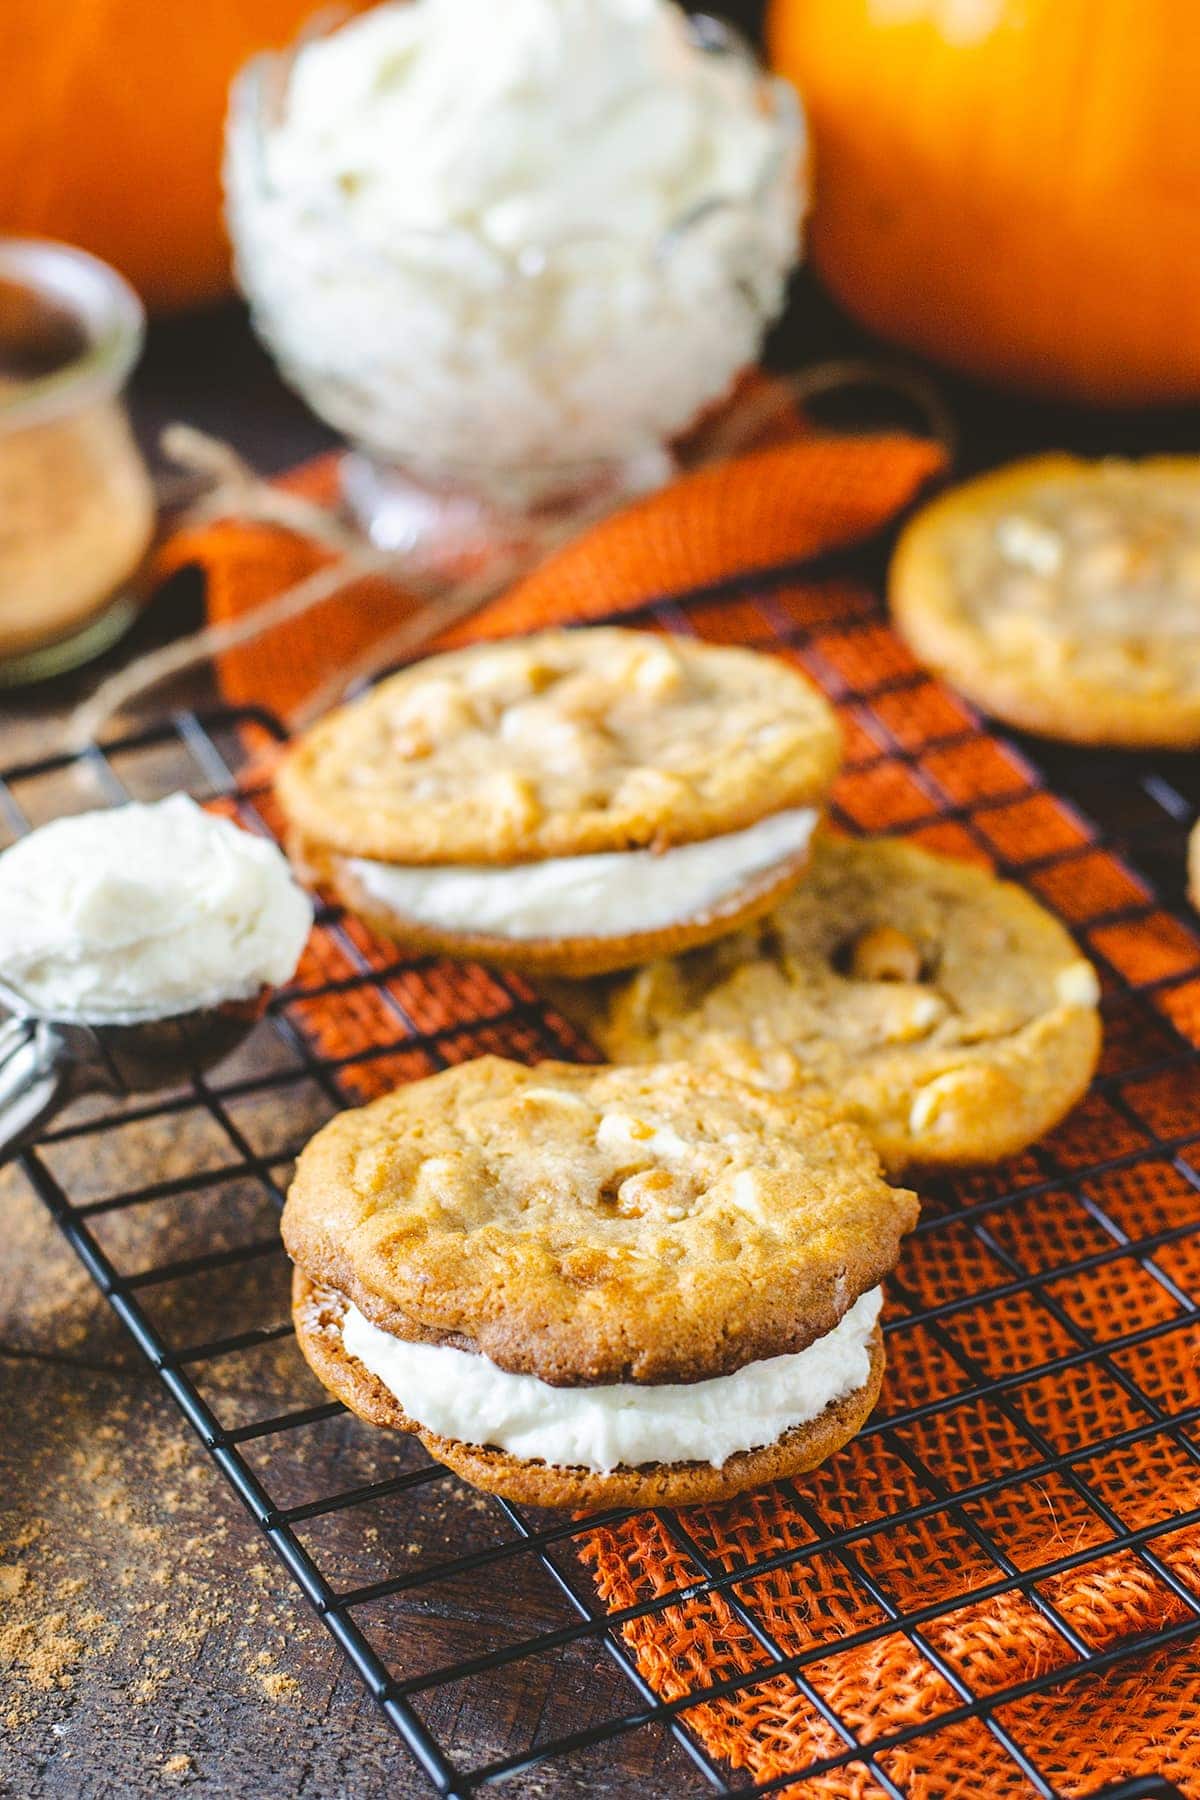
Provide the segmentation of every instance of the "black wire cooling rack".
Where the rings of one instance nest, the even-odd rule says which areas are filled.
[[[1150,1437],[1196,1464],[1198,1405],[1175,1410],[1116,1358],[1196,1322],[1197,1300],[1162,1261],[1163,1249],[1200,1232],[1200,1115],[1147,1117],[1138,1107],[1139,1080],[1195,1074],[1197,1057],[1165,1006],[1200,977],[1200,945],[1190,938],[1181,885],[1185,834],[1200,801],[1200,774],[1191,762],[1039,752],[1041,772],[1013,741],[996,738],[903,657],[870,598],[857,589],[758,587],[645,610],[634,621],[783,649],[803,661],[830,691],[848,727],[849,762],[838,805],[846,826],[968,836],[1048,899],[1069,893],[1087,858],[1113,846],[1136,865],[1130,889],[1075,926],[1104,974],[1109,1030],[1149,1045],[1101,1075],[1094,1098],[1115,1129],[1090,1124],[1073,1163],[1039,1146],[999,1181],[930,1185],[922,1233],[960,1232],[985,1248],[994,1276],[969,1295],[903,1292],[898,1330],[920,1329],[959,1372],[953,1402],[993,1407],[1027,1446],[1021,1480],[1054,1476],[1083,1498],[1105,1526],[1105,1541],[1023,1570],[967,1510],[969,1500],[1016,1478],[1001,1463],[971,1489],[946,1480],[904,1441],[905,1423],[951,1403],[929,1400],[869,1423],[913,1473],[919,1498],[879,1519],[838,1523],[799,1493],[814,1541],[777,1562],[813,1553],[837,1559],[870,1606],[870,1621],[837,1647],[902,1633],[949,1683],[950,1708],[874,1737],[839,1712],[807,1671],[830,1645],[785,1655],[745,1584],[756,1568],[731,1570],[705,1550],[680,1514],[662,1522],[696,1574],[689,1589],[608,1612],[574,1550],[586,1524],[471,1494],[410,1440],[370,1431],[320,1395],[290,1341],[286,1267],[275,1224],[293,1154],[325,1117],[364,1093],[490,1049],[527,1059],[587,1052],[520,979],[396,957],[335,911],[320,915],[320,949],[243,1050],[215,1072],[148,1099],[82,1102],[22,1158],[34,1188],[220,1469],[440,1795],[464,1797],[496,1782],[519,1794],[823,1793],[822,1775],[857,1768],[896,1800],[908,1791],[886,1753],[971,1720],[1002,1750],[1014,1793],[1058,1796],[1053,1744],[1024,1742],[1004,1721],[1007,1706],[1171,1644],[1183,1653],[1200,1634],[1200,1597],[1155,1547],[1158,1537],[1200,1520],[1200,1510],[1129,1526],[1085,1479],[1084,1462]],[[758,1784],[716,1756],[686,1717],[699,1691],[664,1701],[642,1674],[626,1627],[701,1592],[720,1592],[763,1652],[752,1673],[699,1694],[704,1699],[783,1673],[833,1731],[834,1752]],[[183,789],[221,801],[251,829],[265,830],[266,794],[246,772],[281,730],[263,711],[188,712],[108,747],[10,768],[0,781],[0,822],[13,837],[57,814]],[[992,1572],[977,1594],[1025,1594],[1063,1637],[1071,1659],[996,1692],[982,1692],[931,1642],[931,1626],[965,1595],[897,1595],[871,1572],[872,1532],[896,1533],[934,1515],[965,1531]],[[1091,1558],[1125,1551],[1171,1592],[1178,1616],[1165,1628],[1100,1650],[1047,1599],[1047,1582]],[[1022,1384],[1098,1362],[1119,1386],[1134,1414],[1124,1428],[1066,1450],[1041,1434],[1020,1409]],[[1039,1367],[998,1374],[974,1358],[952,1329],[961,1309],[1032,1291],[1060,1329],[1061,1342]],[[1151,1318],[1101,1342],[1058,1298],[1064,1276],[1121,1261],[1145,1274],[1162,1302]],[[1072,1196],[1094,1228],[1092,1247],[1031,1270],[993,1228],[1005,1210],[1049,1194]],[[1092,1197],[1095,1177],[1154,1160],[1196,1196],[1186,1218],[1131,1236]],[[1135,978],[1104,950],[1126,925],[1145,925],[1164,955]],[[310,1029],[314,1007],[351,1012],[370,1041],[345,1052]],[[1169,1780],[1150,1775],[1105,1791],[1115,1800],[1177,1795]],[[1054,794],[1067,796],[1064,833],[1047,839],[1035,808]],[[1011,775],[981,773],[982,744]]]

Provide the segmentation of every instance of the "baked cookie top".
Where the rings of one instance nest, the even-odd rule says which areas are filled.
[[[868,1132],[890,1169],[996,1160],[1040,1136],[1075,1102],[1091,1077],[1100,1044],[1097,979],[1064,928],[1022,890],[981,870],[890,839],[848,840],[821,833],[806,878],[773,913],[722,941],[590,990],[555,991],[554,997],[613,1059],[630,1063],[689,1057],[777,1090],[822,1090]]]
[[[926,506],[903,533],[891,568],[890,591],[895,620],[919,657],[996,715],[1048,735],[1088,742],[1138,744],[1200,743],[1200,460],[1192,458],[1088,461],[1058,454],[1021,461],[966,483]]]
[[[741,829],[776,811],[819,802],[836,772],[840,754],[839,729],[830,708],[808,681],[776,657],[625,629],[558,631],[450,652],[400,672],[363,699],[325,718],[293,747],[277,777],[280,800],[295,834],[326,852],[399,863],[503,863],[690,842]]]
[[[411,1085],[332,1121],[306,1146],[282,1215],[286,1248],[305,1275],[354,1301],[369,1320],[401,1337],[477,1350],[503,1368],[559,1385],[683,1382],[729,1373],[754,1360],[797,1351],[833,1329],[848,1308],[894,1266],[902,1234],[916,1222],[917,1197],[884,1182],[876,1155],[860,1131],[809,1102],[748,1088],[716,1071],[684,1065],[629,1069],[548,1063],[534,1069],[489,1056]]]

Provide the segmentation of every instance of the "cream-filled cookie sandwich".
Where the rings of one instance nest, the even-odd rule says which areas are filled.
[[[540,634],[441,655],[394,676],[364,699],[327,717],[295,745],[280,770],[278,788],[295,860],[377,929],[411,948],[572,975],[606,972],[711,940],[768,910],[805,872],[811,837],[839,761],[839,732],[831,709],[807,680],[775,657],[627,630],[601,628]]]
[[[710,1501],[817,1465],[858,1431],[874,1404],[883,1370],[880,1286],[918,1212],[914,1194],[887,1185],[867,1138],[817,1105],[751,1088],[705,1068],[663,1065],[640,1069],[544,1064],[534,1069],[489,1057],[406,1087],[326,1126],[302,1153],[283,1217],[284,1239],[295,1262],[294,1315],[301,1349],[324,1384],[365,1420],[417,1434],[430,1453],[475,1485],[530,1504],[583,1507]]]

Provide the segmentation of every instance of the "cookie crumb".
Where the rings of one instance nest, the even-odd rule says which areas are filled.
[[[18,1669],[22,1671],[30,1687],[39,1692],[48,1692],[72,1685],[72,1671],[84,1651],[83,1642],[68,1630],[66,1613],[53,1612],[37,1620],[17,1620],[0,1628],[0,1668]]]
[[[262,1675],[260,1679],[262,1688],[267,1698],[273,1701],[289,1701],[300,1696],[299,1683],[292,1677],[280,1672]]]
[[[21,1592],[27,1580],[27,1572],[22,1565],[8,1565],[0,1568],[0,1601],[8,1603],[15,1599]]]

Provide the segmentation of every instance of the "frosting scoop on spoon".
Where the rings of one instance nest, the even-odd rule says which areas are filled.
[[[169,1084],[187,1071],[205,1068],[229,1052],[254,1024],[271,988],[291,978],[311,928],[313,909],[277,848],[178,794],[160,802],[66,817],[39,829],[0,855],[0,1004],[14,1016],[0,1031],[0,1157],[30,1136],[66,1100],[89,1089],[128,1092]]]
[[[312,907],[276,847],[177,794],[165,800],[62,818],[35,831],[0,855],[0,978],[31,1014],[62,1020],[130,1024],[250,997],[291,977],[312,924]]]

